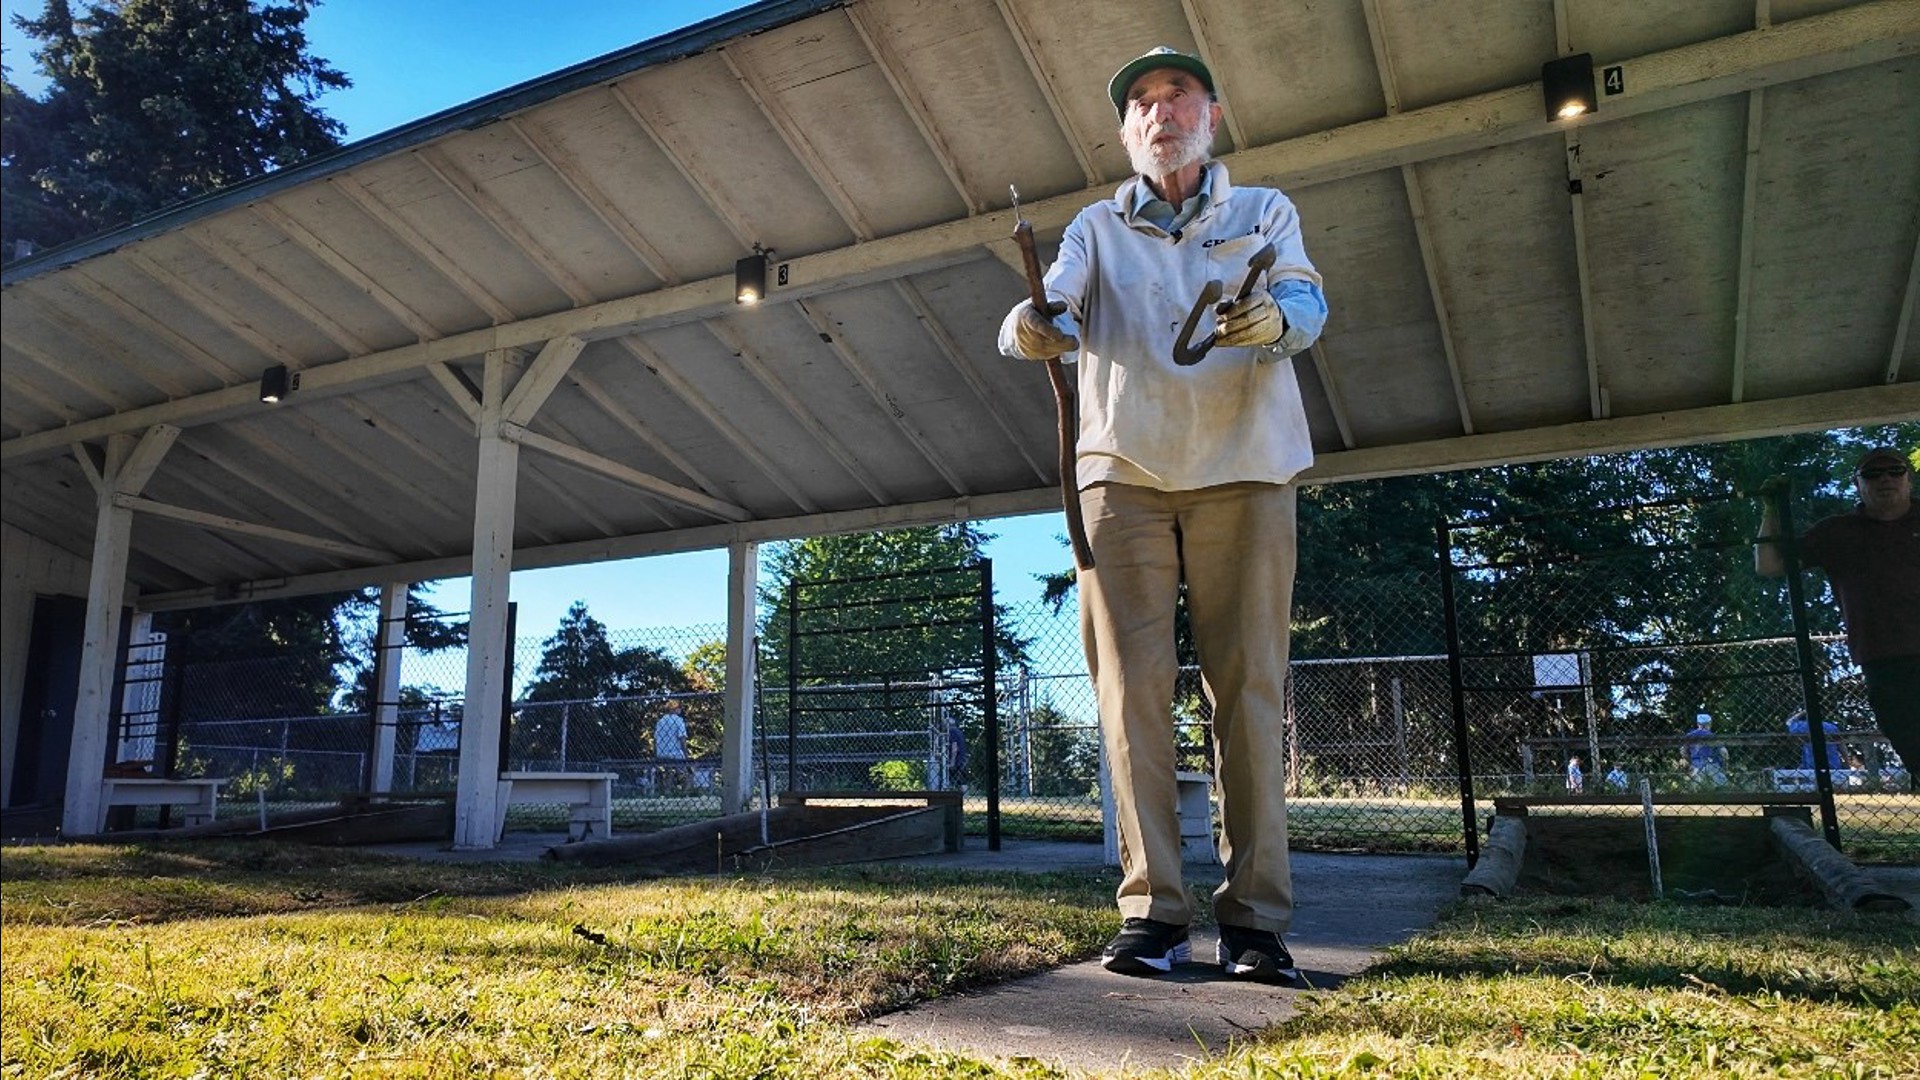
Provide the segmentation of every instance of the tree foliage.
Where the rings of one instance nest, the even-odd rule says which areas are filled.
[[[554,633],[544,640],[539,664],[518,703],[513,744],[517,755],[535,758],[559,758],[563,742],[572,758],[586,760],[631,756],[650,737],[652,720],[663,698],[693,689],[687,675],[667,652],[643,645],[617,649],[609,637],[605,625],[591,615],[584,600],[571,604]],[[687,717],[689,747],[697,754],[718,743],[717,710],[690,710]]]
[[[0,165],[6,211],[0,229],[10,259],[20,240],[42,249],[119,227],[181,202],[291,165],[338,146],[345,127],[313,105],[322,92],[351,86],[348,77],[308,52],[303,23],[317,0],[106,0],[76,5],[67,0],[47,0],[38,18],[15,17],[14,27],[35,43],[31,56],[50,84],[44,98],[34,99],[5,81]]]

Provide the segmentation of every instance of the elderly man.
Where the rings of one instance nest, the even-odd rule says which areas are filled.
[[[1798,539],[1801,565],[1825,569],[1841,611],[1850,653],[1863,670],[1870,704],[1881,730],[1901,758],[1912,782],[1920,772],[1920,513],[1912,502],[1910,459],[1896,449],[1876,447],[1860,459],[1853,478],[1859,502],[1856,510],[1819,521]],[[1778,546],[1779,528],[1776,505],[1770,499],[1765,506],[1755,549],[1756,571],[1766,577],[1784,575],[1786,562]]]
[[[1221,939],[1217,959],[1228,975],[1272,983],[1299,978],[1283,939],[1293,913],[1288,854],[1283,726],[1290,606],[1295,563],[1295,476],[1313,462],[1307,425],[1290,357],[1315,341],[1327,317],[1319,276],[1305,254],[1296,209],[1278,190],[1234,187],[1210,150],[1221,113],[1211,72],[1200,59],[1161,46],[1123,66],[1108,86],[1135,175],[1070,223],[1044,285],[1050,300],[1064,301],[1080,338],[1023,301],[1002,323],[999,348],[1011,357],[1077,360],[1080,410],[1075,477],[1096,567],[1078,578],[1083,638],[1095,686],[1111,775],[1123,876],[1117,897],[1124,927],[1104,951],[1103,965],[1123,974],[1154,976],[1189,958],[1193,901],[1183,882],[1171,703],[1176,671],[1174,615],[1182,584],[1206,689],[1213,705],[1224,880],[1213,896]],[[1238,290],[1253,256],[1270,243],[1278,256],[1246,298],[1217,312],[1215,348],[1198,363],[1182,366],[1172,359],[1178,332],[1209,279]]]

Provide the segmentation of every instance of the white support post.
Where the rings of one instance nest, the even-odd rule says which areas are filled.
[[[62,830],[67,835],[93,834],[99,830],[105,789],[104,772],[113,711],[113,690],[119,656],[120,632],[134,512],[119,505],[116,496],[139,494],[180,432],[178,428],[156,424],[137,441],[125,435],[112,436],[95,496],[97,521],[90,567],[86,620],[63,809]]]
[[[729,543],[728,604],[725,704],[721,770],[722,814],[742,813],[747,807],[754,783],[753,761],[756,669],[755,610],[757,591],[757,544],[750,542]]]
[[[516,497],[518,445],[502,437],[504,391],[509,355],[504,349],[487,353],[479,430],[478,470],[474,524],[468,658],[456,799],[454,849],[487,850],[496,846],[501,763],[499,756],[506,678],[509,591]]]
[[[379,677],[374,689],[375,700],[371,704],[373,731],[371,790],[375,792],[392,792],[393,770],[396,742],[409,584],[405,582],[389,582],[382,586],[379,613],[379,626],[374,643],[378,658],[375,664]]]

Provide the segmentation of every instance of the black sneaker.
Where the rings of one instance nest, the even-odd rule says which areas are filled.
[[[1271,983],[1299,983],[1300,974],[1279,933],[1222,924],[1219,928],[1220,932],[1217,961],[1227,975],[1252,981]]]
[[[1104,948],[1101,965],[1108,970],[1123,974],[1149,977],[1169,972],[1175,964],[1189,961],[1192,955],[1188,927],[1144,918],[1125,918],[1119,934]]]

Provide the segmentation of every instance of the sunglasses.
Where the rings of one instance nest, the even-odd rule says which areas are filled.
[[[1858,471],[1860,477],[1868,479],[1894,478],[1906,474],[1908,470],[1902,467],[1891,467],[1866,468]]]

